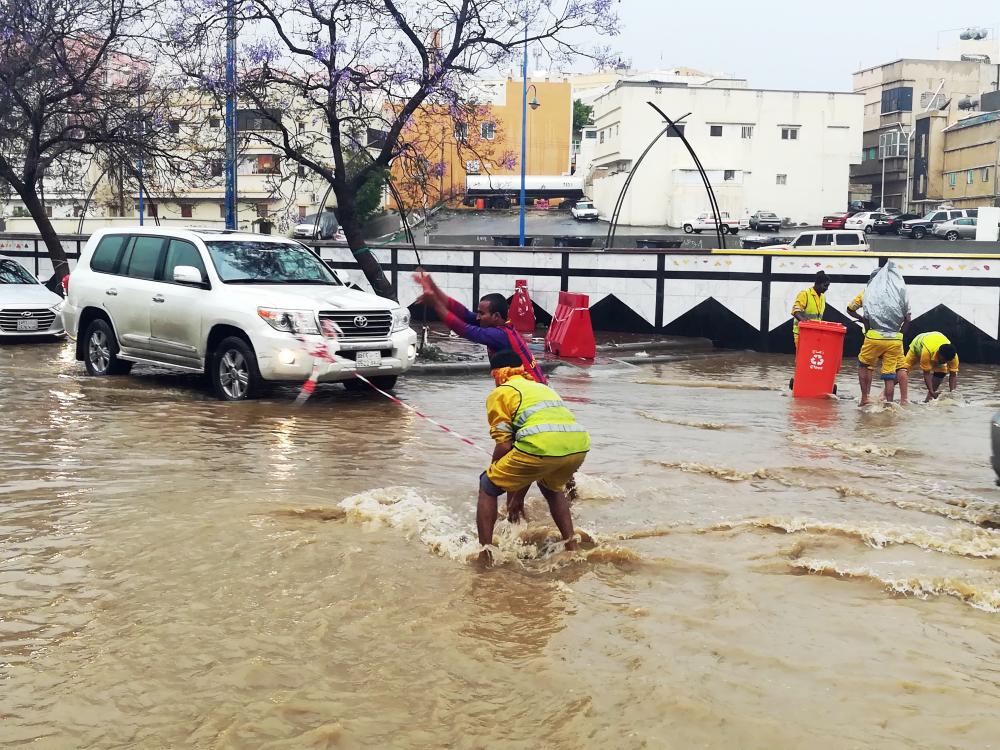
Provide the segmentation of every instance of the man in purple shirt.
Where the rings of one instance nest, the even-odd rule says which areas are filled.
[[[476,312],[472,312],[456,300],[444,294],[427,273],[418,270],[413,279],[422,286],[424,293],[418,301],[431,306],[448,328],[469,341],[486,345],[490,355],[503,350],[512,350],[519,356],[526,371],[537,382],[547,385],[547,380],[525,341],[507,320],[508,306],[506,299],[499,293],[490,294],[481,298]]]

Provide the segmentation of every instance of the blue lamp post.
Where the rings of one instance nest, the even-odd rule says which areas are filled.
[[[533,84],[529,87],[527,81],[527,66],[528,62],[527,43],[527,23],[525,29],[525,39],[522,66],[522,125],[521,144],[520,175],[519,228],[519,247],[525,247],[525,213],[526,191],[525,185],[526,163],[527,106],[530,106],[535,111],[540,105],[537,99],[537,89]],[[527,97],[529,88],[536,90],[529,104]]]
[[[225,157],[225,202],[224,204],[226,229],[236,230],[238,221],[237,196],[237,156],[236,77],[235,73],[236,43],[236,27],[235,8],[236,0],[227,0],[226,62],[226,93],[225,114],[226,134]]]

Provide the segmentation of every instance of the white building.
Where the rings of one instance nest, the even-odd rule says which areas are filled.
[[[721,209],[738,218],[757,210],[770,210],[792,223],[817,223],[825,213],[847,208],[850,165],[860,162],[864,97],[853,93],[790,91],[750,89],[739,79],[714,79],[700,83],[622,80],[594,100],[594,148],[589,170],[579,170],[601,214],[610,217],[624,182],[639,156],[666,124],[646,102],[653,102],[672,118],[683,118],[685,133],[706,171]],[[653,146],[631,182],[620,216],[619,224],[645,226],[680,225],[709,207],[709,201],[695,164],[680,138],[664,136]]]

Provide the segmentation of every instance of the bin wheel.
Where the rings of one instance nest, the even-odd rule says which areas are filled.
[[[794,382],[794,377],[790,379],[788,385],[789,390],[793,390]]]
[[[837,395],[837,385],[835,384],[833,385],[833,389],[832,391],[833,395]]]

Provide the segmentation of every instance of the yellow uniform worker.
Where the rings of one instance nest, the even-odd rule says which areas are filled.
[[[906,370],[919,366],[923,374],[928,391],[927,401],[938,397],[946,372],[949,377],[949,391],[954,391],[957,387],[957,379],[959,368],[959,360],[956,349],[949,339],[939,332],[934,331],[919,334],[911,342],[906,355],[905,364]]]
[[[791,312],[793,319],[793,338],[794,344],[797,350],[799,335],[799,322],[805,320],[821,320],[825,311],[825,293],[830,286],[830,282],[824,271],[818,271],[815,281],[813,286],[799,292],[794,301]]]
[[[487,399],[487,413],[491,436],[496,444],[491,465],[481,474],[477,512],[477,523],[480,545],[491,545],[497,514],[497,498],[504,493],[515,493],[537,482],[568,550],[575,548],[574,531],[564,488],[583,462],[590,447],[589,433],[575,421],[573,414],[553,389],[533,380],[525,370],[518,355],[511,350],[502,350],[489,357],[496,386]],[[511,516],[516,517],[521,509],[509,509]]]

